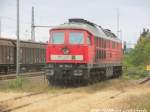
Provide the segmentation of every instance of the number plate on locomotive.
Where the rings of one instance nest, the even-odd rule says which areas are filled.
[[[83,60],[83,55],[51,55],[51,60]]]

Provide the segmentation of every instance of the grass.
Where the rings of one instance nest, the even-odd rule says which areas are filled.
[[[43,80],[45,79],[40,77],[38,78],[25,78],[25,77],[23,78],[19,77],[16,79],[4,81],[0,82],[0,91],[8,91],[25,92],[37,92],[41,91],[51,93],[53,93],[61,90],[62,91],[67,92],[71,92],[73,90],[78,91],[82,91],[82,90],[90,93],[101,90],[108,88],[113,88],[117,87],[118,88],[122,88],[123,85],[123,88],[125,84],[129,84],[127,82],[129,78],[125,78],[125,76],[122,77],[118,80],[109,80],[103,81],[99,83],[92,85],[90,85],[85,87],[81,87],[77,88],[79,87],[74,88],[73,86],[73,88],[69,87],[65,88],[67,87],[62,87],[48,86],[48,84],[46,80]],[[119,82],[119,86],[118,84]]]
[[[132,109],[130,108],[135,109],[144,109],[147,111],[145,112],[150,112],[150,94],[145,94],[147,95],[135,96],[131,96],[127,99],[129,100],[126,100],[125,104],[128,105],[129,109]]]
[[[56,93],[62,91],[60,92],[72,91],[69,89],[67,89],[64,87],[48,86],[48,84],[47,80],[46,80],[42,77],[41,76],[32,78],[19,77],[15,79],[2,81],[0,83],[0,91],[5,92],[39,92],[52,93]]]
[[[128,68],[123,70],[123,74],[122,78],[124,79],[131,80],[129,79],[133,80],[136,80],[150,76],[149,75],[149,73],[147,71],[140,67],[128,67]]]
[[[92,85],[87,86],[85,87],[71,88],[55,87],[53,86],[49,87],[46,81],[42,78],[41,77],[37,78],[24,78],[18,77],[17,79],[5,81],[0,82],[0,91],[9,92],[7,91],[20,92],[39,92],[54,93],[67,93],[76,92],[80,93],[81,92],[85,92],[90,94],[94,93],[98,91],[116,90],[123,91],[128,87],[130,87],[134,86],[134,82],[133,79],[129,78],[128,80],[122,76],[119,80],[117,79],[109,80],[99,83]],[[126,104],[128,108],[129,106],[129,109],[145,109],[148,111],[146,112],[150,112],[150,94],[145,94],[147,95],[137,96],[127,96],[130,98],[127,98],[124,102],[125,106]]]
[[[3,81],[0,83],[0,91],[9,91],[24,92],[29,92],[48,91],[49,88],[48,87],[46,82],[43,81],[45,80],[40,79],[40,78],[35,81],[35,79],[31,78],[32,79],[27,78],[17,77],[16,79]]]
[[[23,85],[24,82],[25,84],[25,80],[23,78],[19,77],[18,76],[15,80],[11,81],[8,83],[8,87],[11,89],[21,89]]]

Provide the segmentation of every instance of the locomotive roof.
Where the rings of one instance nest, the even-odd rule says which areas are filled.
[[[111,40],[119,42],[122,41],[118,38],[117,37],[117,36],[111,32],[111,31],[107,29],[103,29],[103,28],[99,26],[94,24],[95,23],[89,23],[85,21],[82,20],[81,22],[79,21],[75,21],[69,20],[69,22],[67,23],[62,24],[53,28],[54,29],[81,29],[86,30],[92,34],[96,37],[98,37]]]

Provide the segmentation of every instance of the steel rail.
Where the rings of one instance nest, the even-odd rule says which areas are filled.
[[[43,70],[42,72],[32,72],[22,73],[21,72],[19,76],[22,77],[32,77],[44,75],[44,74]],[[17,77],[16,74],[10,74],[8,75],[0,75],[0,80],[2,80],[15,79]]]

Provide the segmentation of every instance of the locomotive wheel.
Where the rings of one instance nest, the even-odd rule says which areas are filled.
[[[52,77],[48,76],[46,77],[48,81],[48,85],[50,86],[54,84],[53,83],[52,80],[53,82]]]
[[[91,81],[90,82],[91,84],[99,82],[106,79],[106,74],[104,70],[100,69],[95,69],[91,71],[90,77]]]
[[[113,77],[111,78],[117,78],[121,76],[122,74],[122,67],[120,66],[118,67],[114,67],[113,72]]]

